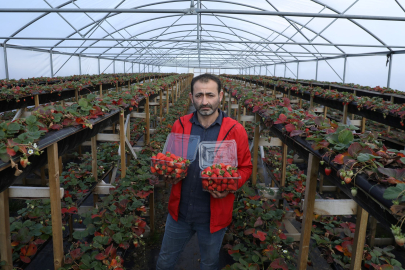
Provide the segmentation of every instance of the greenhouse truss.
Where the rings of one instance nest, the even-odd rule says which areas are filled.
[[[359,84],[371,86],[389,87],[405,91],[401,64],[405,59],[405,0],[346,0],[342,1],[292,0],[288,1],[274,0],[230,1],[223,0],[153,1],[132,1],[128,0],[106,1],[79,1],[35,0],[30,1],[1,1],[0,6],[0,42],[4,51],[0,55],[0,78],[16,79],[43,76],[50,77],[77,74],[95,74],[129,72],[182,71],[196,68],[195,73],[205,72],[222,73],[274,75],[284,77]]]

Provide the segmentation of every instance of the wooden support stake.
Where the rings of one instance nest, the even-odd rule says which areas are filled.
[[[98,175],[97,168],[98,170],[97,161],[97,136],[93,136],[91,139],[91,145],[92,163],[92,173],[95,180],[96,181],[98,181]],[[97,194],[93,194],[93,205],[95,208],[98,201],[98,196]]]
[[[35,107],[39,107],[39,95],[35,95],[34,97]]]
[[[231,102],[232,98],[231,93],[229,90],[228,97],[228,108],[227,112],[229,117],[231,117]]]
[[[169,112],[169,97],[168,88],[166,85],[166,116]]]
[[[149,101],[149,96],[146,96],[145,110],[146,116],[146,134],[145,145],[149,145],[150,141],[150,124]]]
[[[125,177],[126,173],[126,165],[125,146],[125,127],[124,129],[125,124],[124,111],[121,111],[119,119],[120,131],[120,152],[121,158],[121,179],[123,179]]]
[[[78,102],[79,97],[78,93],[78,89],[75,89],[75,101]]]
[[[343,117],[342,122],[343,124],[347,124],[348,109],[348,105],[346,104],[345,103],[343,110]]]
[[[361,132],[364,133],[366,129],[366,118],[364,117],[362,117],[361,128]]]
[[[131,81],[129,79],[128,84],[128,91],[132,90],[130,89],[131,85]]]
[[[253,162],[252,181],[252,186],[254,186],[256,185],[257,177],[258,157],[259,144],[260,134],[260,128],[259,124],[258,124],[260,120],[260,116],[256,113],[255,114],[255,121],[254,121],[256,125],[255,126],[254,134],[253,147]]]
[[[356,226],[356,227],[353,245],[352,248],[352,253],[350,269],[352,270],[361,269],[361,265],[363,257],[365,240],[366,236],[367,225],[368,217],[368,212],[359,206],[357,207]]]
[[[314,106],[313,97],[311,94],[310,101],[310,107],[312,108]]]
[[[7,189],[0,193],[0,259],[6,262],[6,265],[1,268],[4,270],[12,270],[13,268],[12,252],[11,241],[10,222],[9,215],[9,190]]]
[[[287,163],[288,147],[284,142],[282,145],[282,173],[281,186],[283,187],[285,186],[286,178],[286,169]]]
[[[99,92],[100,97],[103,97],[103,88],[102,90],[103,86],[101,83],[99,89],[100,87]]]
[[[309,245],[311,237],[312,223],[314,210],[316,191],[318,170],[319,168],[319,158],[309,153],[308,167],[305,194],[305,201],[303,218],[301,230],[301,235],[299,248],[298,265],[298,270],[307,270],[307,265],[309,250]]]
[[[159,101],[160,115],[159,113],[160,119],[160,124],[162,124],[162,122],[163,116],[162,118],[163,111],[163,107],[162,96],[162,92],[164,91],[160,90],[160,97]]]
[[[299,103],[299,108],[301,109],[302,108],[302,104],[303,102],[302,98],[300,98]]]
[[[394,104],[394,96],[391,96],[390,102],[393,104]],[[387,131],[389,133],[391,129],[391,126],[388,126]]]
[[[325,105],[324,110],[324,119],[328,118],[327,117],[328,106],[327,108]]]
[[[244,107],[243,110],[243,115],[246,116],[246,107]],[[245,129],[246,125],[246,121],[243,121],[243,126]]]
[[[64,255],[63,246],[62,218],[61,207],[60,186],[58,161],[58,146],[56,142],[47,148],[48,162],[49,182],[51,209],[52,229],[53,243],[54,269],[58,269],[63,266],[63,259]]]

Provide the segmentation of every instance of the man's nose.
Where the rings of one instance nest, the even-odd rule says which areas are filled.
[[[205,96],[203,96],[202,100],[202,104],[207,105],[208,103],[208,98]]]

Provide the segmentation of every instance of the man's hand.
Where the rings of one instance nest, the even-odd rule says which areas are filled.
[[[181,181],[184,178],[173,178],[170,176],[163,176],[164,181],[169,183],[173,185],[174,185]]]
[[[229,193],[229,191],[220,192],[218,191],[209,191],[209,192],[214,198],[218,199],[225,198]]]

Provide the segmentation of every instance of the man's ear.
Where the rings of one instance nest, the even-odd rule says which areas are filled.
[[[192,104],[193,104],[193,97],[192,93],[189,93],[189,97]]]
[[[220,100],[221,103],[224,95],[224,93],[222,90],[219,94]]]

